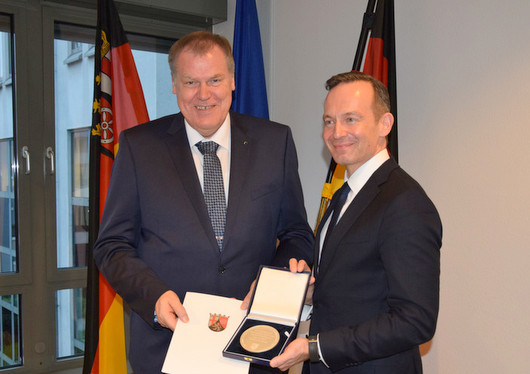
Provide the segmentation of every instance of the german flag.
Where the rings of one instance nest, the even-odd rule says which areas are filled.
[[[92,130],[90,142],[90,175],[89,218],[90,222],[89,243],[89,260],[88,270],[85,357],[83,373],[107,373],[118,374],[127,372],[123,310],[123,301],[109,285],[105,279],[98,271],[92,259],[92,248],[97,238],[100,220],[105,204],[113,161],[118,149],[118,139],[121,131],[149,120],[142,89],[130,47],[121,23],[113,0],[98,0],[98,14],[95,48],[95,73]]]
[[[395,120],[389,136],[388,148],[393,157],[398,161],[398,145],[397,122],[396,77],[395,38],[394,9],[394,0],[378,0],[377,4],[370,37],[366,54],[363,72],[370,75],[384,83],[388,87],[391,104],[391,110]]]
[[[396,90],[395,28],[394,15],[394,0],[377,0],[377,5],[375,5],[376,0],[368,0],[367,11],[364,15],[362,29],[352,70],[359,71],[366,43],[366,38],[370,35],[366,52],[363,72],[370,75],[384,83],[389,91],[391,106],[391,111],[395,120],[388,139],[388,151],[398,161],[397,109]],[[333,195],[343,184],[345,169],[344,165],[338,165],[332,158],[328,171],[327,177],[322,190],[320,207],[315,228],[316,231]]]

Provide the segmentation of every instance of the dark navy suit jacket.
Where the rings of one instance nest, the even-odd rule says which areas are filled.
[[[434,333],[438,314],[440,255],[442,228],[437,210],[418,183],[399,167],[392,158],[378,168],[360,191],[337,224],[322,253],[313,296],[313,313],[310,329],[311,334],[318,334],[323,357],[330,368],[320,363],[310,365],[311,373],[362,373],[405,374],[422,373],[421,360],[418,345],[430,340]],[[330,212],[322,219],[324,224]]]
[[[129,358],[136,374],[160,372],[171,336],[169,329],[154,329],[153,314],[157,300],[166,290],[174,290],[182,301],[187,291],[192,291],[242,299],[247,293],[260,265],[287,266],[290,257],[312,260],[313,234],[307,222],[298,170],[297,155],[290,130],[287,126],[231,112],[231,163],[227,215],[223,249],[220,254],[210,222],[186,133],[183,117],[180,113],[137,126],[121,133],[119,151],[115,161],[98,239],[94,249],[95,260],[101,272],[132,309]]]

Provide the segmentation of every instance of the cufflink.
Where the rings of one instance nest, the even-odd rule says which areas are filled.
[[[309,336],[308,338],[310,362],[315,363],[320,362],[320,358],[318,344],[318,337],[316,336]]]

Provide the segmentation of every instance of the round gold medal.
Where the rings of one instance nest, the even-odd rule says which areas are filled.
[[[267,351],[273,348],[278,344],[280,336],[278,331],[274,328],[270,326],[266,325],[258,325],[249,328],[241,334],[240,341],[241,346],[246,350],[253,353],[259,353]]]

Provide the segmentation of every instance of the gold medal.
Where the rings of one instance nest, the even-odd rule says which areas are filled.
[[[253,353],[259,353],[267,351],[273,348],[278,344],[280,337],[279,332],[274,328],[270,326],[266,325],[258,325],[249,328],[241,334],[240,341],[241,346],[246,350]]]

